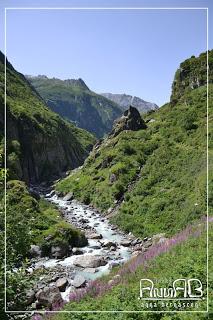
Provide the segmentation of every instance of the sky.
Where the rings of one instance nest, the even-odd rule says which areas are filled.
[[[90,10],[43,10],[7,9],[6,20],[6,52],[8,59],[19,72],[30,75],[36,75],[41,74],[62,79],[81,78],[86,82],[90,89],[98,93],[104,92],[123,93],[137,96],[147,101],[155,102],[160,106],[168,101],[171,93],[171,86],[175,72],[181,62],[193,55],[197,56],[207,48],[206,33],[206,10],[174,10],[121,10],[95,10],[91,7],[169,7],[210,7],[210,17],[212,12],[211,1],[188,0],[180,1],[132,1],[90,1],[46,0],[40,1],[26,0],[6,1],[2,0],[0,17],[3,22],[4,7],[90,7]],[[4,35],[2,31],[0,42],[0,48],[4,53]],[[209,48],[212,49],[212,42],[209,38]]]

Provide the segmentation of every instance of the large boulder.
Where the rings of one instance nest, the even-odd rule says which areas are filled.
[[[125,247],[129,247],[131,244],[131,240],[125,239],[126,240],[122,240],[120,243],[120,245],[124,246]]]
[[[104,237],[100,234],[96,233],[92,233],[88,235],[88,238],[91,239],[101,239]]]
[[[142,119],[138,110],[130,105],[128,110],[125,111],[122,117],[115,121],[114,124],[112,131],[110,134],[111,135],[115,136],[119,134],[121,131],[128,130],[136,131],[142,129],[146,129],[147,127],[143,119]]]
[[[33,303],[35,299],[35,291],[31,289],[27,291],[26,294],[26,305],[29,305]]]
[[[86,279],[81,275],[76,275],[72,283],[73,286],[77,288],[83,287],[86,283]]]
[[[68,283],[68,282],[67,278],[63,277],[65,278],[59,278],[56,282],[56,286],[59,290],[63,292],[64,290],[65,292],[66,287]]]
[[[113,242],[109,240],[108,240],[101,242],[102,246],[102,247],[106,248],[115,247],[117,246],[116,243]]]
[[[98,255],[83,255],[85,256],[80,256],[75,259],[73,263],[74,265],[85,268],[95,268],[106,265],[107,263],[103,257]]]
[[[31,257],[40,257],[41,255],[41,248],[37,245],[31,245],[30,248],[29,253]]]
[[[74,196],[73,193],[74,192],[70,192],[63,197],[63,201],[68,201],[72,200]]]
[[[50,287],[46,287],[40,290],[36,293],[36,297],[40,305],[47,307],[51,309],[55,306],[60,306],[63,302],[63,300],[59,290],[56,286],[52,286]]]
[[[68,254],[69,248],[66,246],[52,246],[51,249],[51,256],[54,258],[59,259],[64,257]]]

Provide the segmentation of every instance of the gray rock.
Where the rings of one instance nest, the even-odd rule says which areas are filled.
[[[51,256],[55,258],[61,258],[65,257],[68,253],[68,248],[65,246],[61,247],[63,246],[52,246],[51,249]]]
[[[116,247],[116,243],[115,243],[111,241],[107,241],[109,240],[105,241],[100,244],[102,244],[102,248],[103,247],[109,248],[113,246],[114,247]]]
[[[131,244],[131,240],[122,240],[120,243],[122,246],[129,247]]]
[[[47,307],[51,309],[54,305],[61,305],[63,302],[63,300],[59,290],[57,287],[45,287],[44,289],[40,290],[36,293],[36,297],[38,301],[39,304]]]
[[[152,244],[152,242],[147,240],[143,245],[144,248],[147,248],[151,246]]]
[[[73,263],[74,265],[85,268],[95,268],[106,265],[107,263],[104,258],[104,257],[97,255],[83,255],[85,256],[80,256],[75,259]]]
[[[75,247],[76,248],[72,248],[72,254],[75,255],[80,255],[84,253],[84,251],[80,249]]]
[[[63,277],[65,278],[59,278],[56,282],[56,286],[59,290],[63,292],[64,291],[65,291],[68,281],[67,278]]]
[[[88,238],[91,239],[101,239],[104,237],[100,234],[96,233],[92,233],[88,235]]]
[[[29,253],[31,257],[40,257],[41,255],[41,250],[39,246],[37,245],[32,245],[31,244]]]
[[[117,176],[115,174],[111,174],[109,178],[110,183],[112,184],[117,180]]]
[[[86,268],[85,267],[84,272],[91,273],[96,273],[97,271],[97,269],[95,268]]]
[[[97,250],[97,249],[101,249],[101,246],[97,245],[91,245],[90,248]]]
[[[28,305],[32,304],[35,300],[35,291],[31,289],[27,291],[26,294],[26,305]]]
[[[115,120],[113,128],[110,134],[110,136],[114,136],[118,135],[121,131],[127,130],[131,130],[136,131],[142,129],[146,129],[147,127],[143,119],[142,119],[138,110],[130,105],[128,110],[124,111],[123,116]]]
[[[81,275],[76,275],[72,283],[73,286],[77,288],[83,287],[86,283],[86,279]]]
[[[73,199],[74,197],[74,196],[73,192],[68,192],[70,193],[66,194],[67,195],[63,197],[63,201],[69,201]]]

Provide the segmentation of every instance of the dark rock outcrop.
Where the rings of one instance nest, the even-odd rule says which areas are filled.
[[[112,132],[110,133],[110,137],[111,135],[115,136],[118,135],[121,131],[128,130],[136,131],[142,129],[146,129],[147,127],[144,121],[141,117],[139,111],[134,107],[130,106],[129,109],[124,112],[123,116],[114,122],[114,124]]]

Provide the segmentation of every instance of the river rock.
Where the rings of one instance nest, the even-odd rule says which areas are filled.
[[[134,257],[139,255],[140,253],[141,255],[141,251],[137,250],[135,251],[133,251],[132,256]]]
[[[84,251],[80,249],[75,247],[76,248],[72,248],[72,254],[75,255],[80,255],[84,253]]]
[[[117,180],[117,176],[113,173],[114,174],[111,174],[109,178],[110,184],[112,184]]]
[[[68,248],[65,246],[61,247],[63,246],[52,246],[51,249],[51,256],[55,258],[61,258],[65,257],[68,253]]]
[[[97,250],[97,249],[101,249],[101,246],[99,245],[91,245],[90,248]]]
[[[73,193],[74,192],[70,192],[63,197],[63,201],[68,201],[72,200],[74,196]]]
[[[31,257],[40,257],[41,255],[41,248],[37,245],[32,245],[31,244],[29,253]]]
[[[88,238],[91,239],[101,239],[104,237],[100,234],[96,233],[92,233],[88,235]]]
[[[85,285],[86,283],[86,279],[81,275],[76,275],[72,283],[73,286],[77,288],[79,288]]]
[[[56,286],[59,290],[63,292],[64,291],[65,291],[68,281],[65,277],[63,278],[59,278],[56,282]]]
[[[80,221],[83,225],[84,224],[89,222],[89,220],[85,218],[81,218],[80,220],[79,218],[79,223]]]
[[[137,239],[133,240],[131,244],[134,246],[135,246],[142,243],[142,240],[140,239]]]
[[[127,247],[129,247],[131,244],[131,240],[122,240],[120,243],[120,245]]]
[[[98,255],[86,255],[84,256],[80,256],[75,259],[73,263],[74,265],[85,268],[95,268],[106,265],[107,263],[103,257]]]
[[[63,302],[63,300],[59,290],[57,287],[45,287],[44,289],[40,290],[36,293],[36,298],[38,299],[38,303],[49,308],[51,308],[55,305],[61,305]]]
[[[53,190],[48,194],[47,193],[46,198],[50,198],[55,195],[55,191]]]
[[[26,294],[26,304],[28,305],[32,304],[35,300],[35,291],[31,289],[27,291]]]
[[[97,271],[97,269],[95,268],[86,268],[85,267],[84,272],[89,273],[96,273]]]
[[[107,241],[109,240],[105,241],[101,243],[103,247],[109,248],[113,246],[114,247],[116,247],[116,243],[115,243],[111,241]]]
[[[143,245],[144,248],[146,249],[152,245],[152,242],[149,240],[147,240]]]

